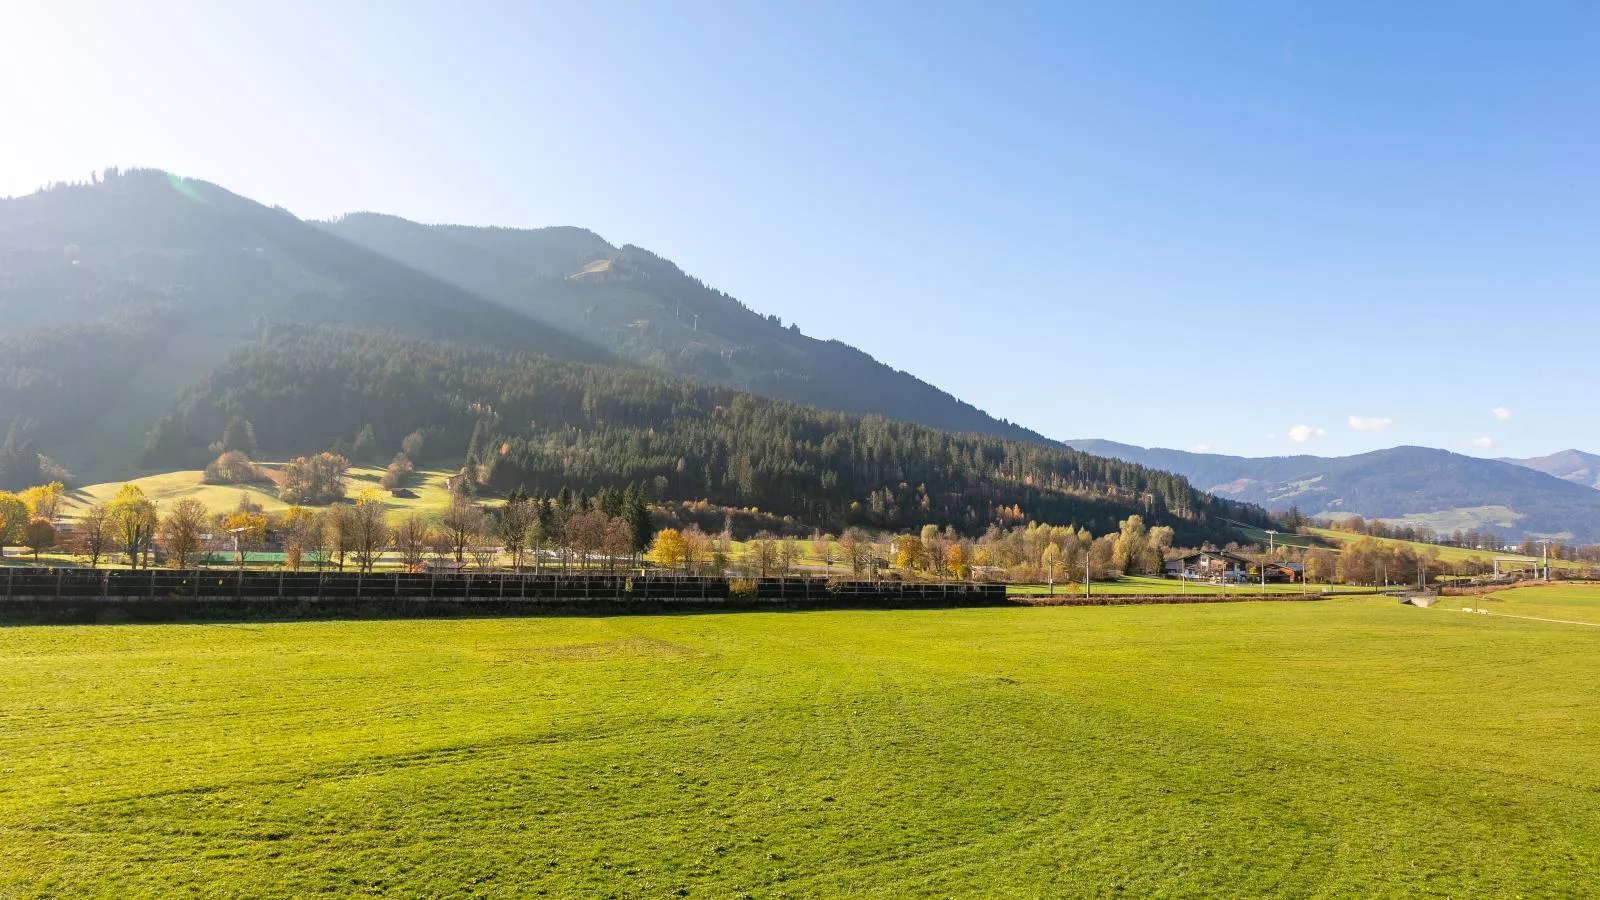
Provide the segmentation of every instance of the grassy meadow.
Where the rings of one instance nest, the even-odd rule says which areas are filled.
[[[1191,594],[1199,596],[1225,595],[1232,596],[1273,596],[1315,594],[1327,591],[1366,593],[1376,592],[1376,588],[1328,584],[1233,584],[1225,586],[1204,582],[1185,582],[1174,579],[1140,576],[1129,576],[1110,581],[1093,583],[1092,590],[1093,595],[1176,595]],[[1052,588],[1044,584],[1010,584],[1007,593],[1019,595],[1043,595],[1051,592]],[[1053,588],[1053,593],[1058,596],[1077,596],[1086,594],[1084,585],[1076,582],[1057,582]]]
[[[178,470],[129,479],[162,508],[184,498],[197,499],[214,512],[227,512],[236,508],[242,493],[269,514],[284,512],[289,506],[277,498],[275,484],[268,482],[245,485],[215,485],[203,483],[201,470]],[[381,467],[353,466],[347,471],[346,494],[353,499],[368,491],[379,491],[392,521],[413,513],[435,516],[448,507],[449,498],[445,483],[451,472],[443,470],[417,470],[406,485],[415,497],[395,497],[379,486],[385,470]],[[62,508],[64,517],[71,519],[92,504],[110,501],[125,482],[107,482],[69,491]],[[262,463],[262,467],[270,473],[276,472],[278,464]]]
[[[1590,890],[1600,865],[1600,630],[1346,598],[1318,603],[209,625],[0,628],[0,896],[756,896],[1574,896]]]
[[[1408,548],[1419,555],[1437,551],[1441,563],[1448,564],[1476,559],[1487,563],[1498,557],[1513,560],[1501,563],[1504,571],[1531,570],[1542,563],[1539,559],[1512,553],[1444,546],[1386,538],[1374,538],[1377,542],[1390,546]],[[1364,536],[1331,529],[1312,528],[1309,532],[1337,546],[1362,540]],[[1550,559],[1551,570],[1587,571],[1592,567],[1587,564],[1568,560]]]
[[[1442,597],[1438,606],[1448,609],[1465,608],[1486,610],[1493,614],[1551,619],[1600,625],[1600,585],[1593,583],[1555,583],[1548,586],[1520,587],[1498,592],[1485,598],[1477,596]]]

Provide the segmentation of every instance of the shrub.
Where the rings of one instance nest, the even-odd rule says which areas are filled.
[[[242,484],[261,481],[264,477],[260,469],[243,452],[234,450],[224,452],[204,470],[203,481],[209,484]]]

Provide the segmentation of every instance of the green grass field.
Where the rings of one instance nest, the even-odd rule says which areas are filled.
[[[1600,630],[1355,599],[1316,603],[221,625],[0,628],[0,896],[841,896],[1576,896],[1592,890],[1600,862]]]
[[[1223,586],[1208,583],[1184,582],[1172,579],[1136,576],[1123,578],[1110,582],[1097,582],[1091,587],[1095,595],[1176,595],[1191,594],[1205,596],[1222,594],[1246,596],[1261,595],[1300,595],[1308,592],[1315,594],[1325,590],[1362,593],[1375,592],[1375,588],[1335,585],[1268,584],[1264,587],[1258,584],[1242,584]],[[1045,584],[1010,584],[1007,593],[1025,595],[1047,594],[1051,589]],[[1084,595],[1086,590],[1081,583],[1056,583],[1052,591],[1059,596]]]
[[[1447,609],[1467,608],[1487,610],[1491,613],[1508,616],[1521,616],[1587,623],[1600,625],[1600,586],[1593,583],[1555,584],[1548,587],[1515,588],[1495,593],[1486,600],[1477,596],[1445,597],[1440,600],[1439,607]]]
[[[1408,548],[1417,553],[1425,554],[1431,551],[1437,551],[1441,562],[1447,563],[1477,559],[1488,562],[1496,557],[1513,558],[1522,561],[1501,564],[1505,570],[1531,569],[1537,561],[1530,557],[1523,557],[1518,554],[1442,546],[1384,538],[1378,538],[1379,543]],[[1362,536],[1330,529],[1308,529],[1314,534],[1336,545],[1341,545],[1361,540]],[[1553,559],[1549,561],[1552,570],[1587,571],[1592,567],[1586,564],[1572,561]]]

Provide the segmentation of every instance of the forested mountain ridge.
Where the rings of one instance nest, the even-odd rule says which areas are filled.
[[[1600,455],[1570,449],[1546,456],[1528,459],[1501,458],[1500,461],[1546,473],[1567,481],[1600,490]]]
[[[608,348],[621,357],[667,371],[817,408],[885,415],[948,430],[980,432],[1015,439],[1049,442],[1041,435],[990,415],[903,371],[895,370],[846,343],[809,337],[773,316],[757,314],[732,296],[707,286],[668,260],[635,245],[614,246],[593,233],[577,228],[512,229],[420,224],[391,216],[359,212],[322,225],[333,233]]]
[[[1465,456],[1434,448],[1398,447],[1346,457],[1295,456],[1252,458],[1141,447],[1090,438],[1065,442],[1078,449],[1184,475],[1199,488],[1221,496],[1281,510],[1296,507],[1310,516],[1361,515],[1368,518],[1409,521],[1445,533],[1460,529],[1482,529],[1509,537],[1550,537],[1588,542],[1600,540],[1600,492],[1511,462]]]
[[[457,460],[465,453],[468,470],[494,489],[544,492],[646,483],[663,499],[704,499],[731,506],[754,507],[828,529],[850,524],[907,527],[933,523],[977,534],[992,523],[1043,520],[1110,532],[1131,513],[1143,514],[1151,524],[1172,524],[1181,540],[1227,540],[1226,517],[1264,520],[1260,511],[1203,495],[1180,477],[1067,449],[979,434],[956,434],[880,417],[820,411],[644,369],[584,364],[508,351],[339,329],[273,326],[261,342],[240,349],[190,390],[152,432],[151,458],[165,467],[194,466],[232,420],[248,420],[263,451],[280,455],[345,443],[369,428],[377,459],[396,451],[407,434],[422,429],[428,445]]]
[[[231,347],[254,338],[261,318],[362,326],[596,360],[610,357],[591,344],[330,234],[285,212],[245,199],[214,185],[153,170],[112,171],[88,184],[59,185],[23,197],[0,199],[0,417],[0,430],[18,426],[37,447],[90,474],[114,474],[137,462],[150,418],[169,406],[177,391],[223,358]]]

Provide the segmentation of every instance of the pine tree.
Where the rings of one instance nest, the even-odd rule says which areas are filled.
[[[352,446],[351,459],[360,462],[373,462],[377,449],[377,443],[372,426],[368,424],[359,431]]]
[[[623,494],[621,516],[630,529],[633,549],[637,553],[647,549],[653,536],[651,519],[644,488],[631,483]]]

